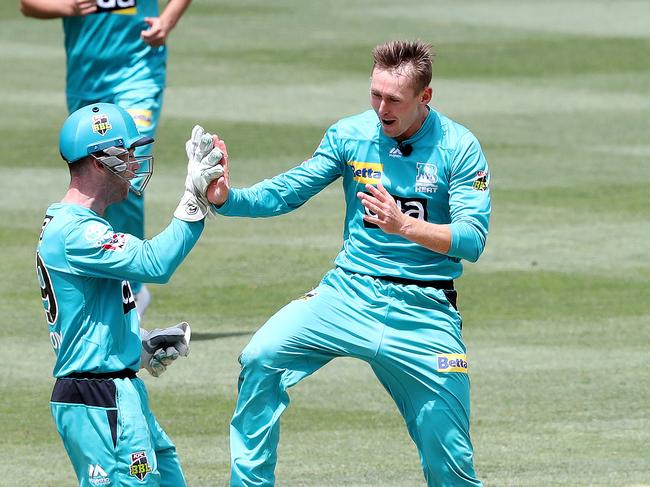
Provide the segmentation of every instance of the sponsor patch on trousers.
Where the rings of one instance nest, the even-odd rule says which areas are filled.
[[[436,360],[437,362],[436,367],[438,372],[453,372],[468,373],[468,363],[466,354],[436,354]]]

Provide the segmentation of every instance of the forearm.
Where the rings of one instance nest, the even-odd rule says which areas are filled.
[[[166,283],[194,246],[203,231],[204,225],[204,220],[192,223],[174,219],[166,229],[151,240],[145,241],[140,252],[133,261],[133,267],[128,279],[137,280],[143,282]]]
[[[50,19],[73,15],[73,11],[71,10],[66,2],[61,2],[50,0],[20,0],[20,10],[24,16],[45,19]]]
[[[260,183],[250,188],[231,188],[229,192],[228,198],[224,204],[219,206],[214,206],[216,212],[224,216],[262,218],[275,216],[287,213],[297,208],[303,204],[304,200],[297,198],[295,194],[278,189],[277,187],[268,187],[264,184],[269,180]]]
[[[404,216],[404,220],[399,234],[406,239],[438,253],[446,255],[450,249],[452,241],[452,234],[450,226],[445,224],[436,224],[408,216]]]
[[[191,2],[191,0],[169,0],[163,11],[160,15],[160,17],[165,23],[170,31],[173,29]]]

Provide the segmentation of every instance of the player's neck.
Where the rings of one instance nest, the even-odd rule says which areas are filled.
[[[95,196],[90,195],[71,184],[66,193],[61,201],[61,203],[75,204],[92,210],[99,215],[103,215],[105,209],[107,205],[102,202],[102,199]]]

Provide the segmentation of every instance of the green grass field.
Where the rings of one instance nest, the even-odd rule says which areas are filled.
[[[182,191],[185,167],[183,144],[195,122],[219,133],[229,144],[233,185],[247,185],[291,167],[309,156],[332,121],[367,108],[371,47],[390,38],[422,38],[434,43],[438,53],[434,73],[434,106],[471,129],[481,141],[492,170],[493,218],[487,248],[478,264],[469,265],[458,284],[472,371],[472,427],[477,471],[487,487],[650,486],[650,99],[650,10],[646,1],[572,0],[429,1],[333,0],[328,2],[196,0],[170,38],[168,85],[156,146],[156,171],[147,191],[147,232],[150,237],[165,227]],[[340,249],[343,214],[340,185],[334,185],[295,213],[271,220],[216,219],[168,285],[152,287],[154,298],[144,325],[155,328],[188,319],[195,332],[191,355],[158,380],[147,377],[153,409],[176,443],[191,486],[226,485],[229,474],[228,424],[236,396],[237,356],[252,334],[275,311],[316,284]],[[74,475],[48,411],[53,358],[35,276],[33,252],[46,206],[64,195],[68,174],[57,152],[58,130],[66,115],[64,96],[64,57],[61,22],[21,18],[14,0],[0,4],[0,239],[2,368],[0,372],[0,486],[74,486]],[[292,390],[293,404],[284,416],[277,477],[280,486],[415,486],[424,484],[416,451],[392,403],[364,363],[341,358]]]

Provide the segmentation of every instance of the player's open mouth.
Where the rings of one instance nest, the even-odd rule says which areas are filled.
[[[383,119],[381,120],[383,125],[387,125],[387,126],[391,125],[396,121],[394,120],[389,120]]]

